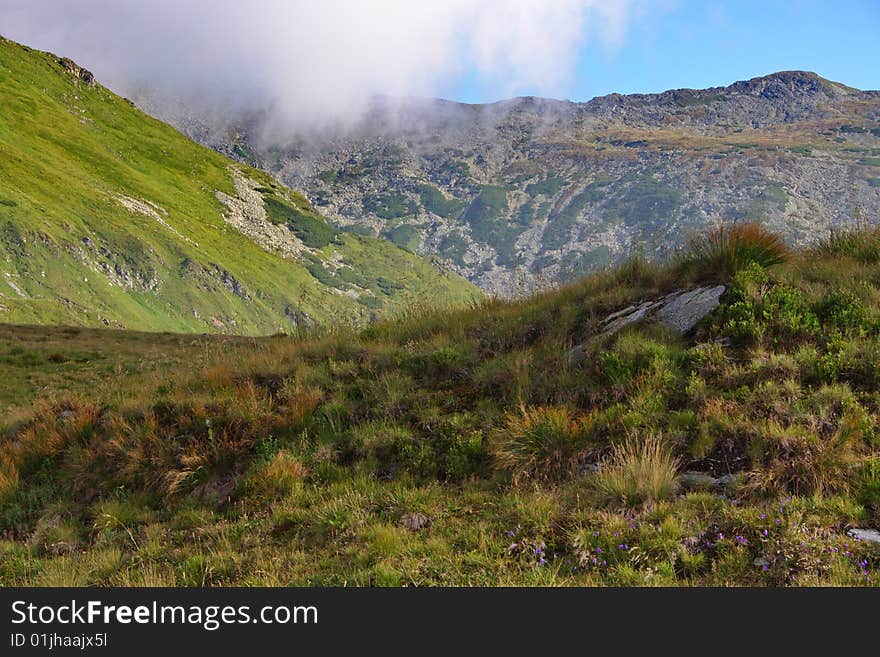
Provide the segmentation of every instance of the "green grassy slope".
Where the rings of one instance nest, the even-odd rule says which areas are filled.
[[[145,330],[227,332],[262,334],[292,328],[291,317],[302,319],[304,313],[319,323],[355,320],[404,307],[424,297],[455,305],[475,299],[478,292],[460,278],[444,275],[428,263],[387,242],[335,231],[297,194],[279,186],[266,175],[233,163],[137,110],[124,99],[64,68],[57,57],[0,38],[0,321],[37,324],[112,325]],[[288,225],[292,232],[315,246],[307,256],[289,260],[263,249],[223,220],[226,207],[216,198],[216,191],[235,196],[231,165],[262,187],[268,204],[296,210]],[[134,212],[123,205],[124,198],[136,200],[144,210]],[[332,239],[310,240],[316,229]],[[341,263],[348,276],[339,277]]]
[[[16,377],[51,387],[33,404],[6,416],[0,435],[0,584],[85,585],[876,585],[880,579],[880,545],[852,539],[847,530],[880,527],[880,232],[838,235],[803,253],[789,253],[759,228],[747,228],[702,242],[665,265],[637,260],[554,291],[516,302],[485,301],[478,309],[436,312],[298,339],[207,337],[187,342],[154,335],[160,356],[151,355],[150,337],[124,332],[39,330],[0,333],[0,399],[12,396]],[[604,318],[616,311],[693,285],[726,283],[720,307],[684,337],[645,322],[598,340]],[[125,367],[124,391],[90,385],[90,374],[115,367]],[[572,344],[589,343],[582,363],[570,358]]]

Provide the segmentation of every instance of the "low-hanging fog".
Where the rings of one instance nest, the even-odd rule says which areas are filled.
[[[270,108],[272,123],[297,130],[350,122],[359,118],[373,97],[443,96],[465,80],[498,99],[527,91],[553,96],[564,95],[572,78],[579,50],[590,41],[613,49],[621,43],[629,24],[652,4],[633,0],[454,0],[432,1],[394,0],[265,0],[252,2],[217,0],[0,0],[0,34],[35,47],[72,57],[95,73],[100,81],[123,95],[142,96],[145,89],[157,97],[175,98],[187,106],[226,112]]]

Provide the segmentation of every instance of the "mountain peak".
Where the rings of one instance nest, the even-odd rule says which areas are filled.
[[[777,72],[743,81],[736,82],[726,88],[727,91],[772,97],[792,95],[800,96],[817,94],[835,96],[841,94],[858,93],[858,90],[824,78],[813,72],[798,70],[789,70]]]

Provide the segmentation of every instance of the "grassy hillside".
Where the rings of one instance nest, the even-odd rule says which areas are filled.
[[[32,324],[109,325],[133,329],[265,334],[307,323],[358,320],[406,306],[425,296],[451,304],[465,303],[476,297],[475,288],[390,243],[338,231],[329,226],[299,194],[283,188],[266,175],[233,162],[189,140],[94,82],[90,74],[71,62],[0,38],[0,223],[0,321]],[[223,219],[231,212],[216,193],[238,200],[243,192],[234,185],[233,171],[259,194],[254,213],[265,213],[268,221],[248,236]],[[271,230],[276,243],[265,241],[259,230]]]
[[[790,253],[772,236],[752,228],[707,236],[663,264],[636,260],[552,292],[516,302],[485,301],[478,309],[426,312],[365,328],[325,332],[301,339],[277,337],[220,345],[209,355],[210,337],[174,348],[195,358],[175,364],[172,348],[163,373],[147,355],[149,335],[102,346],[102,332],[63,333],[16,332],[0,336],[1,361],[27,375],[41,374],[55,392],[7,415],[0,450],[0,584],[305,585],[875,585],[880,579],[880,545],[852,539],[847,530],[880,526],[880,232],[839,233],[804,252]],[[645,322],[599,338],[602,319],[631,304],[703,282],[728,285],[720,306],[685,337]],[[126,393],[92,388],[81,376],[80,352],[94,352],[107,369],[124,362]],[[586,358],[579,364],[570,357],[572,346],[587,343]]]

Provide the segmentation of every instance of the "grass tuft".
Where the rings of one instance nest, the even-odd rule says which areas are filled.
[[[548,407],[528,407],[522,404],[520,410],[507,414],[503,428],[497,432],[494,454],[498,466],[519,475],[546,477],[558,476],[572,469],[578,453],[587,446],[588,428],[583,419],[564,406]]]
[[[665,445],[661,436],[651,436],[643,440],[629,439],[624,443],[616,445],[610,454],[602,463],[592,483],[601,500],[606,504],[633,507],[671,498],[676,493],[678,460]]]
[[[786,262],[790,256],[790,250],[783,242],[780,236],[765,229],[759,223],[747,222],[727,226],[723,224],[711,232],[690,238],[679,258],[679,264],[682,269],[694,271],[699,277],[728,281],[739,271],[754,263],[766,268]]]

